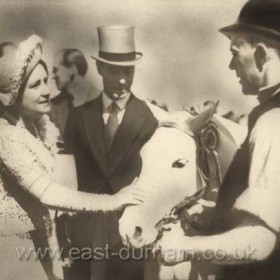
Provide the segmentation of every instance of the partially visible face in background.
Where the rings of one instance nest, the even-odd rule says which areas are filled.
[[[11,43],[2,43],[4,44],[0,44],[0,92],[4,93],[9,92],[11,84],[11,78],[13,74],[13,72],[15,68],[15,64],[17,47]]]
[[[63,64],[63,53],[60,53],[56,55],[53,69],[53,79],[54,79],[58,90],[62,90],[67,88],[68,85],[72,82],[73,78],[73,72],[71,68],[72,67],[67,67],[64,65]]]

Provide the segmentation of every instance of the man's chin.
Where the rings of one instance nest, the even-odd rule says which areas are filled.
[[[120,100],[126,98],[130,91],[124,90],[126,91],[114,91],[109,94],[106,94],[107,96],[113,100]]]
[[[245,95],[256,95],[258,93],[256,89],[252,89],[247,87],[242,86],[242,93]]]

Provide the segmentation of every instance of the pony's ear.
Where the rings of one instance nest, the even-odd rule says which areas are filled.
[[[207,109],[196,116],[192,118],[187,120],[187,124],[192,132],[195,134],[198,134],[209,122],[213,116],[216,111],[217,107],[218,107],[219,101],[217,101],[213,106]]]

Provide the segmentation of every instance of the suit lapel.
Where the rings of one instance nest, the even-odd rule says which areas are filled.
[[[107,175],[108,173],[108,161],[103,132],[104,132],[103,124],[102,111],[102,100],[101,96],[94,100],[91,104],[91,106],[83,111],[83,120],[85,128],[85,131],[89,145],[94,156],[97,162],[100,166],[104,174]]]
[[[110,150],[109,154],[110,170],[110,174],[112,174],[116,168],[120,163],[128,151],[133,142],[139,133],[148,116],[146,107],[144,106],[143,102],[131,95],[131,97],[127,105],[125,115],[115,139]]]

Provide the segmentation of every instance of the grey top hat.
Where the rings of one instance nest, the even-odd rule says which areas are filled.
[[[99,56],[90,56],[94,59],[106,63],[114,65],[123,66],[132,66],[139,62],[142,58],[142,53],[135,51],[134,36],[134,26],[116,25],[110,25],[106,26],[98,27],[99,47]]]
[[[275,40],[280,41],[280,0],[250,0],[242,8],[237,21],[235,24],[219,29],[222,33],[229,37],[233,34],[237,32],[246,32],[255,33]]]

